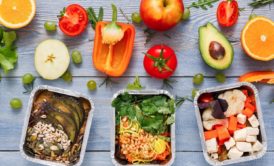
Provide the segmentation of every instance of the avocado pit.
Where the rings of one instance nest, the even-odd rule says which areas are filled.
[[[215,41],[212,41],[209,46],[209,52],[211,57],[216,60],[220,60],[224,58],[226,51],[225,53],[225,49],[219,42]]]

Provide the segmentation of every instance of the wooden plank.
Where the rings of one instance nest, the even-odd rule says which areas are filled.
[[[78,91],[89,95],[94,100],[96,109],[93,123],[88,144],[88,150],[109,150],[110,142],[109,144],[110,122],[111,119],[110,114],[112,109],[110,105],[110,100],[115,92],[126,87],[127,83],[133,81],[133,78],[123,78],[115,80],[120,84],[113,84],[113,88],[107,88],[104,86],[100,88],[94,93],[88,91],[86,87],[86,83],[89,79],[93,79],[98,82],[102,82],[102,78],[94,77],[76,77],[71,84],[64,83],[63,79],[54,82],[37,79],[35,82],[35,86],[45,84]],[[4,78],[0,84],[0,115],[1,119],[0,124],[0,150],[18,150],[18,148],[24,118],[26,113],[26,108],[29,96],[22,94],[24,90],[21,83],[21,79],[17,78]],[[177,112],[176,136],[177,142],[176,147],[178,151],[200,151],[201,148],[193,105],[192,103],[186,102]],[[273,123],[273,105],[269,104],[270,100],[274,98],[273,87],[265,85],[258,85],[260,92],[261,102],[263,110],[266,130],[267,130],[269,150],[274,150],[274,138],[271,136],[274,134]],[[192,82],[192,78],[175,78],[178,82],[174,84],[174,89],[169,91],[174,95],[183,96],[190,95],[193,87]],[[141,77],[142,84],[146,86],[147,89],[157,89],[161,88],[161,81],[145,77]],[[9,106],[9,100],[14,97],[18,97],[22,99],[24,106],[22,110],[18,111],[11,110]],[[214,79],[206,78],[205,82],[200,88],[210,87],[220,85]],[[226,83],[231,83],[237,81],[233,78],[229,78]]]
[[[158,33],[152,40],[152,41],[145,45],[146,38],[143,32],[144,25],[136,27],[137,31],[134,52],[129,68],[125,74],[125,76],[133,76],[137,74],[143,76],[147,75],[143,68],[143,53],[154,44],[160,44],[165,43],[174,48],[178,56],[179,65],[175,75],[178,76],[191,76],[200,72],[208,76],[214,75],[216,71],[208,67],[201,58],[198,48],[198,30],[199,26],[203,25],[209,21],[217,25],[215,13],[217,4],[214,7],[206,11],[199,9],[191,9],[191,18],[189,21],[180,24],[173,29],[167,32],[171,37],[170,39],[165,37],[164,33]],[[55,1],[41,1],[41,0],[37,2],[37,14],[33,22],[28,27],[18,30],[19,40],[17,44],[18,48],[19,58],[18,64],[16,70],[12,71],[8,76],[20,76],[28,72],[30,72],[36,75],[33,59],[35,47],[42,41],[49,38],[54,38],[64,41],[71,51],[77,49],[81,51],[83,55],[83,64],[80,66],[71,65],[72,72],[74,76],[92,76],[103,75],[103,74],[95,70],[92,64],[91,58],[93,46],[94,31],[89,26],[87,31],[81,36],[74,38],[64,36],[60,30],[55,34],[51,34],[46,32],[43,27],[44,21],[51,20],[57,21],[57,16],[60,10],[65,6],[71,3],[72,1],[61,0]],[[246,8],[241,13],[237,24],[231,28],[221,28],[229,39],[234,41],[235,57],[233,65],[224,73],[231,76],[238,76],[248,71],[268,69],[273,69],[274,61],[266,62],[260,62],[253,60],[245,55],[242,50],[240,44],[239,39],[241,31],[248,19],[251,9],[246,4],[252,0],[239,1],[240,7]],[[110,1],[103,1],[99,0],[89,1],[82,1],[78,0],[73,2],[81,4],[86,7],[92,6],[97,10],[100,6],[104,6],[105,10],[105,19],[109,20],[111,16]],[[139,0],[132,0],[130,5],[127,0],[120,0],[115,2],[119,8],[120,6],[129,17],[132,12],[139,10]],[[272,18],[274,13],[273,6],[269,7],[268,6],[255,10],[254,12],[259,15],[263,15]],[[121,14],[119,14],[119,20],[125,21]],[[185,1],[187,7],[192,1]]]
[[[190,166],[209,166],[206,162],[203,156],[202,152],[177,152],[176,155],[175,161],[173,165]],[[113,165],[111,161],[110,154],[109,152],[87,152],[85,156],[84,161],[82,165],[85,166],[96,165],[109,166]],[[0,152],[1,164],[2,165],[6,165],[27,166],[37,166],[37,164],[35,164],[26,160],[22,157],[21,156],[19,152]],[[272,152],[267,152],[265,156],[263,158],[239,164],[233,164],[236,166],[249,166],[268,165],[273,165],[273,157],[274,153]]]

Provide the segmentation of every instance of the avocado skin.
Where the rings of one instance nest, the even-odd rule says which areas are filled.
[[[213,25],[210,22],[200,27],[199,30],[199,47],[200,53],[202,56],[202,57],[206,64],[213,68],[217,70],[223,70],[228,69],[231,65],[233,61],[234,57],[234,50],[231,44],[225,36]],[[220,43],[225,49],[225,55],[226,59],[223,61],[213,59],[210,55],[208,50],[210,49],[205,46],[208,45],[213,41],[216,41]],[[204,38],[207,37],[212,39],[208,41],[203,41],[205,40]]]

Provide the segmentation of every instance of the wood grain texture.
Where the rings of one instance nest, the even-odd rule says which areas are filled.
[[[71,51],[78,48],[83,54],[83,59],[84,63],[79,67],[71,65],[73,76],[91,76],[104,75],[94,69],[91,59],[93,44],[94,31],[89,27],[81,36],[74,38],[64,36],[60,30],[56,33],[48,33],[45,31],[43,26],[44,22],[50,20],[57,21],[57,16],[62,8],[68,4],[73,3],[79,3],[86,7],[93,6],[98,11],[99,6],[103,6],[105,10],[105,20],[110,20],[111,14],[110,3],[115,2],[117,6],[122,8],[129,17],[132,12],[138,11],[139,5],[139,0],[130,0],[130,4],[127,0],[115,0],[117,1],[101,0],[83,1],[61,0],[56,1],[46,0],[48,1],[37,0],[37,13],[34,20],[29,26],[18,31],[19,40],[18,42],[19,62],[15,70],[8,75],[11,76],[21,76],[26,72],[30,72],[37,75],[34,66],[33,58],[35,49],[38,43],[46,39],[51,38],[59,39],[64,41]],[[143,52],[147,51],[149,47],[155,44],[167,44],[174,48],[178,56],[179,65],[175,75],[178,76],[192,76],[197,73],[201,72],[208,76],[213,76],[216,71],[208,67],[201,58],[198,48],[198,28],[208,22],[212,22],[215,26],[217,24],[215,12],[216,10],[216,4],[214,7],[209,9],[206,11],[199,9],[191,9],[191,16],[190,20],[179,24],[178,26],[165,33],[171,36],[171,38],[167,38],[163,33],[159,33],[153,37],[151,42],[145,44],[146,37],[143,32],[145,25],[136,26],[137,31],[133,56],[129,68],[125,74],[125,76],[133,76],[137,74],[143,76],[147,75],[143,68]],[[226,70],[225,73],[230,76],[238,76],[248,71],[268,69],[274,69],[274,61],[266,62],[258,62],[246,56],[242,50],[239,40],[241,31],[248,19],[251,10],[246,4],[252,0],[239,1],[239,6],[246,9],[241,13],[237,24],[231,28],[222,28],[222,30],[229,39],[235,41],[233,42],[235,54],[234,62],[230,69]],[[254,10],[254,12],[259,15],[263,15],[273,19],[274,12],[274,6],[269,7],[268,6]],[[125,18],[119,13],[119,20],[126,22]],[[187,7],[191,1],[185,1]]]
[[[100,6],[103,6],[105,10],[105,19],[110,21],[111,15],[111,9],[110,5],[113,1],[119,8],[120,6],[129,17],[131,13],[139,10],[139,0],[43,0],[37,0],[37,13],[35,18],[31,24],[25,28],[18,30],[19,39],[17,43],[19,56],[19,60],[16,69],[7,75],[2,75],[3,79],[0,83],[0,165],[34,165],[22,158],[19,153],[19,142],[29,96],[22,93],[24,89],[21,82],[21,76],[26,73],[31,73],[38,76],[35,70],[33,60],[35,48],[39,42],[49,38],[54,38],[64,41],[71,51],[77,49],[81,51],[83,55],[83,63],[79,66],[71,64],[70,69],[74,77],[73,82],[69,84],[60,79],[55,81],[47,81],[38,77],[35,82],[35,86],[42,85],[49,85],[77,91],[87,94],[94,100],[96,108],[87,149],[88,151],[85,157],[84,165],[100,165],[104,166],[112,165],[109,154],[110,146],[110,113],[112,109],[110,105],[113,94],[126,86],[128,82],[132,82],[135,75],[141,76],[141,82],[148,89],[158,89],[162,88],[162,82],[158,80],[148,77],[143,68],[143,54],[151,45],[165,43],[174,48],[178,56],[179,66],[173,78],[178,81],[173,85],[175,89],[168,89],[172,94],[180,96],[190,95],[193,87],[192,82],[192,76],[198,73],[204,73],[206,77],[204,84],[199,89],[221,85],[215,81],[213,77],[217,71],[210,68],[202,61],[198,48],[198,28],[209,21],[217,25],[215,13],[216,9],[216,3],[213,8],[206,11],[198,9],[191,9],[191,17],[189,21],[180,24],[173,29],[165,33],[158,33],[149,43],[145,44],[146,37],[143,32],[144,25],[136,26],[137,31],[136,36],[134,52],[129,68],[123,77],[119,79],[113,79],[119,84],[113,84],[112,88],[103,86],[94,92],[89,92],[86,87],[87,80],[94,79],[98,84],[104,80],[104,74],[95,70],[92,64],[91,57],[93,46],[94,31],[89,27],[80,37],[72,38],[63,35],[59,30],[55,33],[47,33],[44,29],[43,25],[46,20],[57,21],[57,16],[60,10],[65,6],[72,3],[78,3],[86,7],[93,6],[97,12]],[[193,166],[202,166],[207,165],[202,155],[200,141],[192,102],[186,102],[177,110],[176,119],[176,160],[174,165]],[[249,71],[256,70],[273,69],[274,61],[266,62],[259,62],[251,59],[245,55],[241,48],[239,38],[241,31],[248,19],[249,14],[253,11],[246,5],[252,0],[241,0],[238,5],[245,8],[240,17],[236,26],[222,30],[225,34],[233,43],[235,54],[234,62],[230,69],[226,70],[225,73],[228,78],[226,83],[231,83],[236,82],[238,76]],[[268,153],[262,159],[251,162],[244,163],[239,165],[255,166],[256,165],[272,165],[272,159],[274,148],[274,123],[273,119],[274,115],[274,105],[269,104],[270,100],[274,98],[274,90],[273,86],[261,85],[256,85],[259,90],[267,135],[268,137]],[[22,110],[16,111],[10,109],[9,102],[12,97],[18,97],[23,100],[24,105]],[[267,6],[254,11],[257,15],[263,15],[273,19],[274,11],[274,7]],[[185,0],[186,7],[195,0]],[[119,21],[126,21],[124,17],[119,13]],[[167,33],[171,38],[164,37]]]
[[[175,161],[173,165],[184,166],[209,166],[204,159],[202,152],[177,152],[176,155]],[[110,153],[108,152],[87,152],[86,154],[82,165],[84,166],[88,166],[92,165],[97,166],[111,166],[113,165],[110,158]],[[6,165],[27,166],[38,166],[38,164],[35,164],[31,162],[27,161],[23,158],[21,156],[19,152],[0,152],[1,163],[0,165],[6,166]],[[263,158],[248,162],[237,164],[237,166],[269,166],[273,165],[273,157],[274,153],[272,152],[267,152],[265,156]]]

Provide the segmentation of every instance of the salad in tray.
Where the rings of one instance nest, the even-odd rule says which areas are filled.
[[[115,139],[115,159],[122,164],[161,164],[169,162],[173,154],[172,155],[171,138],[171,126],[175,121],[175,101],[166,95],[153,95],[131,94],[126,92],[121,94],[113,100],[112,105],[115,109],[116,126]]]
[[[218,92],[206,93],[202,93],[198,98],[197,102],[201,116],[202,125],[204,130],[203,137],[205,140],[206,151],[211,158],[218,161],[233,160],[243,157],[256,155],[264,150],[263,140],[265,139],[262,133],[261,121],[259,118],[257,111],[259,111],[256,103],[254,91],[248,87],[244,86],[242,87],[236,88]]]

